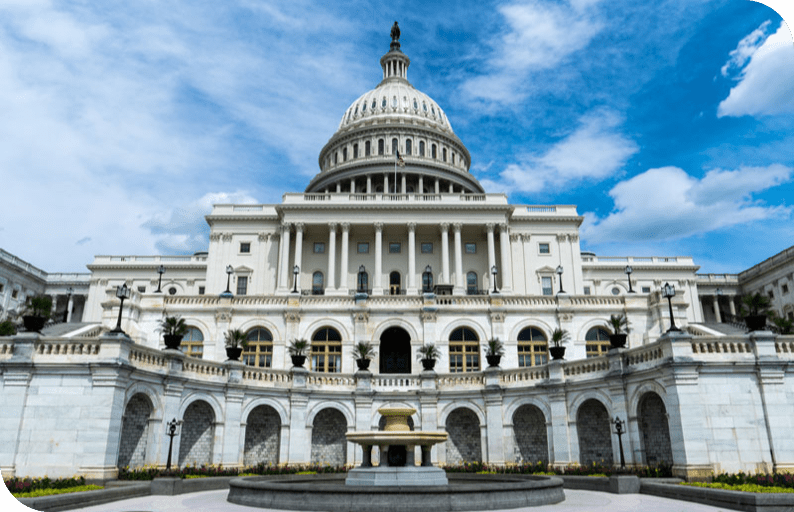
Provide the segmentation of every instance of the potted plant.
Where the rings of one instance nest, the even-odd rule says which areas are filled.
[[[549,347],[549,352],[553,360],[563,360],[566,348],[566,347],[561,344],[570,340],[570,335],[567,330],[557,327],[552,333],[551,339],[553,346]]]
[[[371,343],[362,341],[357,343],[354,347],[353,351],[353,355],[356,359],[356,363],[359,370],[368,370],[371,361],[377,353]]]
[[[294,339],[288,347],[288,352],[291,357],[293,366],[298,367],[302,367],[306,359],[306,352],[309,348],[309,342],[305,339]]]
[[[775,325],[777,329],[778,334],[785,335],[793,334],[792,333],[794,330],[794,322],[784,317],[778,316],[775,311],[770,311],[768,315],[770,319]]]
[[[229,360],[238,361],[243,350],[248,344],[245,334],[239,329],[230,329],[224,334],[226,350],[226,353]]]
[[[52,309],[52,298],[45,295],[32,296],[23,316],[23,323],[27,331],[32,332],[40,332],[46,322],[50,317]]]
[[[611,348],[622,348],[626,346],[627,339],[627,335],[629,331],[628,320],[624,314],[620,314],[618,315],[611,315],[609,322],[613,332],[609,336]]]
[[[180,346],[183,336],[187,333],[188,327],[185,323],[184,319],[178,316],[166,316],[161,322],[160,327],[163,331],[163,337],[166,348],[169,349],[178,350]]]
[[[12,336],[17,334],[17,329],[15,323],[11,320],[5,320],[0,323],[0,336]]]
[[[433,343],[426,343],[418,349],[419,354],[418,354],[422,364],[424,370],[428,371],[433,370],[437,359],[440,357],[440,352]]]
[[[741,314],[744,318],[746,324],[749,331],[765,330],[766,326],[767,316],[771,306],[770,300],[767,296],[758,292],[754,294],[747,295],[742,298],[743,305],[741,309]]]
[[[490,367],[498,367],[502,356],[504,355],[504,346],[502,342],[497,338],[489,339],[487,343],[486,355],[486,359]]]

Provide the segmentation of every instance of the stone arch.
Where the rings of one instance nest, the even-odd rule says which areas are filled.
[[[519,335],[524,328],[533,327],[538,329],[546,336],[547,340],[551,340],[551,335],[556,326],[552,326],[539,318],[527,318],[514,325],[509,334],[509,340],[517,340]]]
[[[178,282],[174,281],[169,281],[161,284],[161,288],[163,295],[170,295],[169,290],[172,287],[176,289],[176,295],[184,294],[185,290],[183,285]]]
[[[212,461],[214,434],[214,427],[216,416],[214,410],[208,402],[199,399],[191,402],[182,416],[183,422],[181,426],[179,456],[179,467],[188,464],[195,465],[208,464]]]
[[[466,408],[472,411],[477,417],[481,425],[486,425],[486,420],[485,415],[482,409],[474,403],[469,401],[456,401],[448,404],[441,409],[438,416],[439,420],[439,425],[444,425],[447,421],[448,416],[457,408]]]
[[[482,450],[480,420],[472,410],[466,407],[457,407],[446,417],[445,428],[449,436],[446,445],[446,464],[458,464],[464,462],[482,461]]]
[[[606,284],[605,284],[599,292],[599,294],[607,296],[619,296],[626,295],[628,292],[628,286],[626,281],[614,280]],[[620,290],[620,294],[615,295],[611,292],[613,288],[617,288]]]
[[[324,317],[313,322],[305,328],[304,327],[303,332],[299,337],[311,340],[314,334],[321,328],[330,327],[336,329],[339,333],[344,343],[347,339],[352,341],[353,337],[350,333],[349,329],[346,328],[344,324],[335,319],[328,317]]]
[[[281,334],[276,325],[262,317],[256,317],[258,318],[248,320],[241,324],[238,328],[246,333],[257,327],[267,329],[271,334],[274,341],[283,339]]]
[[[608,331],[608,332],[612,332],[609,327],[609,323],[607,318],[596,318],[588,321],[583,324],[579,330],[576,337],[573,341],[580,341],[584,342],[586,335],[591,328],[595,327],[602,327]]]
[[[224,418],[224,414],[223,409],[218,401],[214,396],[201,392],[194,392],[187,396],[183,401],[180,407],[178,418],[183,418],[188,408],[193,402],[201,400],[207,403],[212,408],[215,418]],[[218,422],[222,422],[222,420],[218,420]]]
[[[594,463],[611,466],[613,462],[612,437],[609,412],[604,404],[596,399],[588,399],[581,404],[576,411],[578,438],[580,454],[579,459],[580,464],[589,466]]]
[[[147,443],[149,432],[149,421],[155,409],[150,398],[146,393],[138,392],[127,401],[123,414],[118,457],[118,468],[139,467],[145,465]]]
[[[128,388],[125,394],[125,404],[128,403],[131,398],[137,394],[144,394],[149,400],[153,408],[152,414],[152,418],[160,418],[162,415],[162,404],[160,398],[160,396],[155,389],[148,385],[137,381]]]
[[[607,409],[608,414],[611,418],[612,403],[607,393],[599,389],[592,389],[576,396],[570,403],[568,408],[570,417],[576,417],[578,410],[584,402],[594,399],[602,403]]]
[[[638,423],[641,434],[640,438],[644,456],[644,464],[651,466],[657,466],[661,464],[672,464],[673,461],[669,425],[665,403],[659,394],[649,391],[641,396],[638,406]]]
[[[306,426],[311,426],[314,424],[316,416],[325,409],[334,409],[340,412],[344,416],[345,420],[348,425],[355,425],[355,417],[352,411],[349,410],[345,405],[335,402],[328,401],[330,402],[319,402],[313,406],[311,408],[308,412]]]
[[[270,464],[278,464],[280,441],[281,419],[279,412],[271,406],[266,404],[261,404],[254,408],[247,416],[245,431],[244,448],[244,465],[249,466],[261,463]]]
[[[383,331],[380,338],[378,347],[379,371],[380,374],[411,374],[412,359],[411,340],[410,335],[406,330],[401,327],[393,326]]]
[[[481,344],[490,338],[490,334],[480,325],[474,321],[467,318],[463,318],[449,323],[443,329],[438,339],[448,344],[449,337],[454,330],[460,327],[465,327],[474,331],[477,335]]]
[[[420,342],[420,334],[416,329],[414,325],[407,321],[397,318],[392,318],[378,324],[373,332],[373,336],[371,340],[374,343],[378,343],[383,333],[390,328],[397,327],[401,328],[407,332],[411,338],[412,342]]]
[[[518,409],[526,405],[530,405],[538,408],[546,419],[551,418],[551,410],[549,404],[540,400],[536,397],[525,397],[509,402],[505,401],[504,412],[504,418],[512,418]]]
[[[276,400],[269,398],[258,398],[250,401],[244,406],[242,414],[243,421],[245,422],[252,411],[258,407],[264,405],[268,406],[275,410],[279,417],[280,424],[289,424],[289,414],[283,405]]]
[[[347,431],[348,422],[341,410],[331,407],[325,407],[314,416],[312,423],[310,462],[335,466],[345,465],[346,461],[346,455],[347,441],[345,435]]]
[[[513,432],[516,448],[521,461],[532,464],[540,462],[547,466],[549,461],[548,438],[546,423],[546,417],[541,409],[531,404],[524,404],[517,408],[512,416]]]

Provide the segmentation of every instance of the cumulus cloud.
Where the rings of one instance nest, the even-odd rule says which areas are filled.
[[[738,82],[731,90],[728,96],[718,105],[717,117],[750,115],[757,116],[787,114],[794,113],[794,44],[788,27],[783,21],[773,35],[766,36],[771,21],[767,21],[740,41],[736,49],[730,53],[730,58],[721,69],[722,75],[727,77],[735,75]]]
[[[572,0],[567,5],[543,0],[532,0],[522,3],[508,3],[497,8],[507,25],[505,34],[492,42],[493,53],[489,56],[487,73],[470,79],[461,86],[464,93],[473,98],[498,102],[514,101],[516,97],[523,95],[522,82],[530,71],[553,68],[569,55],[585,47],[603,27],[603,23],[596,18],[593,7],[600,0]]]
[[[754,194],[787,182],[791,180],[794,169],[776,163],[766,167],[741,167],[735,170],[713,169],[700,179],[694,178],[678,167],[667,167],[651,169],[616,185],[609,193],[614,201],[615,210],[602,219],[592,213],[587,214],[581,231],[584,238],[601,243],[622,241],[663,240],[679,239],[749,222],[773,218],[785,218],[791,214],[791,208],[784,206],[767,206],[753,199]]]
[[[588,113],[582,117],[576,130],[549,148],[545,153],[538,155],[525,155],[521,162],[508,165],[501,173],[499,181],[482,180],[488,190],[499,191],[509,189],[531,193],[537,193],[552,187],[562,187],[573,182],[584,180],[598,181],[613,175],[620,170],[631,155],[638,151],[637,145],[618,131],[621,120],[620,116],[611,110],[601,109]]]

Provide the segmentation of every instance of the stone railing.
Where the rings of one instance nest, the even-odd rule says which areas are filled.
[[[440,306],[472,307],[482,306],[483,307],[490,305],[491,300],[489,296],[485,295],[476,295],[454,296],[440,295],[435,297],[435,303]]]
[[[778,337],[775,343],[775,347],[777,355],[782,358],[789,359],[794,358],[794,335],[784,335]]]
[[[156,349],[136,345],[130,351],[130,357],[129,355],[130,364],[137,367],[151,367],[159,369],[167,368],[168,364],[168,360],[164,352]]]
[[[661,257],[657,256],[647,257],[640,257],[600,256],[591,256],[582,256],[583,263],[590,264],[601,263],[609,265],[619,264],[620,265],[632,264],[653,265],[668,265],[672,263],[679,265],[694,265],[693,257]]]
[[[751,355],[754,353],[752,345],[746,338],[733,336],[716,339],[712,339],[708,340],[702,339],[693,340],[691,343],[692,353],[701,355],[720,354],[747,354]]]
[[[354,376],[349,374],[333,374],[309,373],[309,374],[306,380],[308,386],[324,388],[342,388],[353,389],[356,385],[356,380]]]
[[[166,256],[168,255],[147,256],[129,255],[113,256],[101,255],[95,257],[93,265],[112,263],[143,263],[147,264],[166,263],[198,263],[205,264],[207,259],[207,255]]]
[[[627,365],[632,366],[640,365],[644,363],[655,362],[664,358],[664,351],[660,343],[657,342],[649,345],[626,351],[625,358]]]
[[[606,355],[582,360],[567,362],[564,365],[564,374],[566,377],[570,377],[595,373],[602,372],[606,372],[609,368],[609,363]]]
[[[94,356],[99,354],[101,345],[99,339],[89,340],[82,340],[78,341],[72,340],[65,341],[60,338],[56,338],[52,339],[42,338],[35,344],[34,353],[41,356],[52,355],[81,355]]]
[[[437,378],[437,384],[439,389],[461,388],[472,387],[482,387],[484,384],[484,375],[479,372],[473,373],[447,374],[439,375]]]
[[[504,296],[502,300],[503,305],[507,307],[512,306],[519,306],[524,307],[528,306],[551,307],[556,307],[557,303],[557,299],[552,296]]]
[[[13,353],[13,346],[14,348],[13,342],[10,341],[10,338],[7,338],[0,340],[0,359],[6,356],[10,357]]]
[[[407,375],[403,377],[397,376],[383,376],[377,375],[372,377],[372,388],[378,390],[414,390],[420,388],[420,378]]]
[[[183,372],[192,373],[205,377],[214,377],[225,378],[227,375],[227,367],[223,363],[208,361],[191,357],[186,357],[183,364]]]
[[[508,370],[503,372],[500,376],[500,384],[507,387],[514,385],[519,385],[534,381],[544,380],[549,378],[549,374],[548,367],[544,365],[535,367],[524,368],[517,370]]]
[[[243,383],[247,385],[263,385],[269,387],[289,387],[292,381],[292,375],[289,371],[250,367],[246,366],[242,372]]]
[[[429,193],[357,193],[343,192],[333,193],[288,193],[283,195],[283,204],[320,203],[332,204],[357,203],[363,202],[376,204],[397,202],[404,203],[411,203],[432,202],[436,204],[456,204],[474,202],[492,205],[507,205],[507,196],[501,193],[487,194],[477,194],[455,193],[451,194],[443,193],[439,194]],[[222,213],[217,205],[212,214]]]

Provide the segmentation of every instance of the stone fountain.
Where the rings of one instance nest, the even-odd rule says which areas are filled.
[[[447,441],[448,433],[440,431],[411,431],[407,419],[417,411],[410,407],[381,407],[378,411],[386,420],[384,431],[352,432],[346,434],[348,441],[361,445],[363,452],[362,463],[360,467],[350,470],[346,479],[346,485],[371,486],[420,486],[447,485],[448,481],[444,470],[433,466],[431,459],[431,446]],[[380,464],[375,468],[372,463],[372,446],[378,446],[380,451]],[[416,446],[421,447],[421,466],[416,466],[415,451]]]

